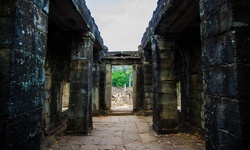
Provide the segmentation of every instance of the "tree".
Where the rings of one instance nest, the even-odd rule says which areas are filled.
[[[129,84],[129,79],[131,75],[132,77],[132,67],[130,66],[113,66],[112,69],[112,86],[119,87],[123,87],[125,83],[127,87]]]

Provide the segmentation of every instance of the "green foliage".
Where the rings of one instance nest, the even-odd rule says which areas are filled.
[[[129,76],[132,76],[132,67],[130,66],[113,66],[112,69],[112,86],[119,87],[123,87],[125,83],[127,87],[129,84],[130,79],[131,77]]]

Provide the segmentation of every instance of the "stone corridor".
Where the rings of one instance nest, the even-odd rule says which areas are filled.
[[[183,133],[173,134],[166,134],[158,135],[153,132],[151,128],[152,124],[152,116],[142,116],[128,115],[126,116],[107,116],[93,117],[93,123],[94,129],[87,135],[67,135],[66,136],[64,132],[60,132],[52,136],[47,136],[45,141],[43,141],[42,146],[42,150],[67,150],[71,149],[82,150],[205,150],[205,142],[192,135]]]
[[[85,0],[0,0],[0,150],[40,150],[42,138],[48,139],[43,145],[44,149],[74,148],[109,149],[198,149],[217,150],[242,150],[249,149],[250,141],[250,91],[250,0],[158,0],[156,8],[143,35],[137,49],[130,51],[123,51],[111,52],[105,44],[97,25],[86,4]],[[111,102],[112,84],[112,69],[113,65],[131,65],[133,74],[133,106],[131,112],[139,116],[112,116]],[[67,134],[62,133],[52,136],[60,129],[64,129]],[[91,133],[87,136],[74,136],[74,135]],[[205,144],[198,140],[194,136],[204,140]],[[133,36],[132,31],[126,31],[129,35]],[[152,116],[151,120],[143,116]]]

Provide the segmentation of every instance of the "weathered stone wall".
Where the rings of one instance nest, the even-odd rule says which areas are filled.
[[[230,0],[209,2],[201,0],[200,4],[201,17],[202,21],[201,26],[202,51],[203,61],[204,86],[206,105],[205,116],[206,114],[206,145],[207,149],[246,149],[249,144],[249,130],[247,129],[249,126],[249,121],[245,118],[249,118],[249,99],[248,101],[249,95],[248,87],[249,81],[249,56],[249,29],[250,19],[248,14],[250,5],[249,1],[228,1]]]
[[[1,140],[0,147],[7,149],[36,149],[40,147],[40,139],[42,123],[42,117],[44,93],[45,70],[44,69],[47,38],[47,23],[48,19],[47,15],[48,11],[48,0],[42,1],[19,0],[11,1],[4,0],[0,2],[0,42],[1,70],[0,75],[2,78],[0,90],[1,92],[0,128],[0,136]]]

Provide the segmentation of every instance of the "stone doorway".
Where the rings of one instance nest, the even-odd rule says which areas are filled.
[[[130,65],[113,65],[112,68],[112,81],[111,100],[111,111],[114,112],[132,112],[133,110],[133,67]]]

